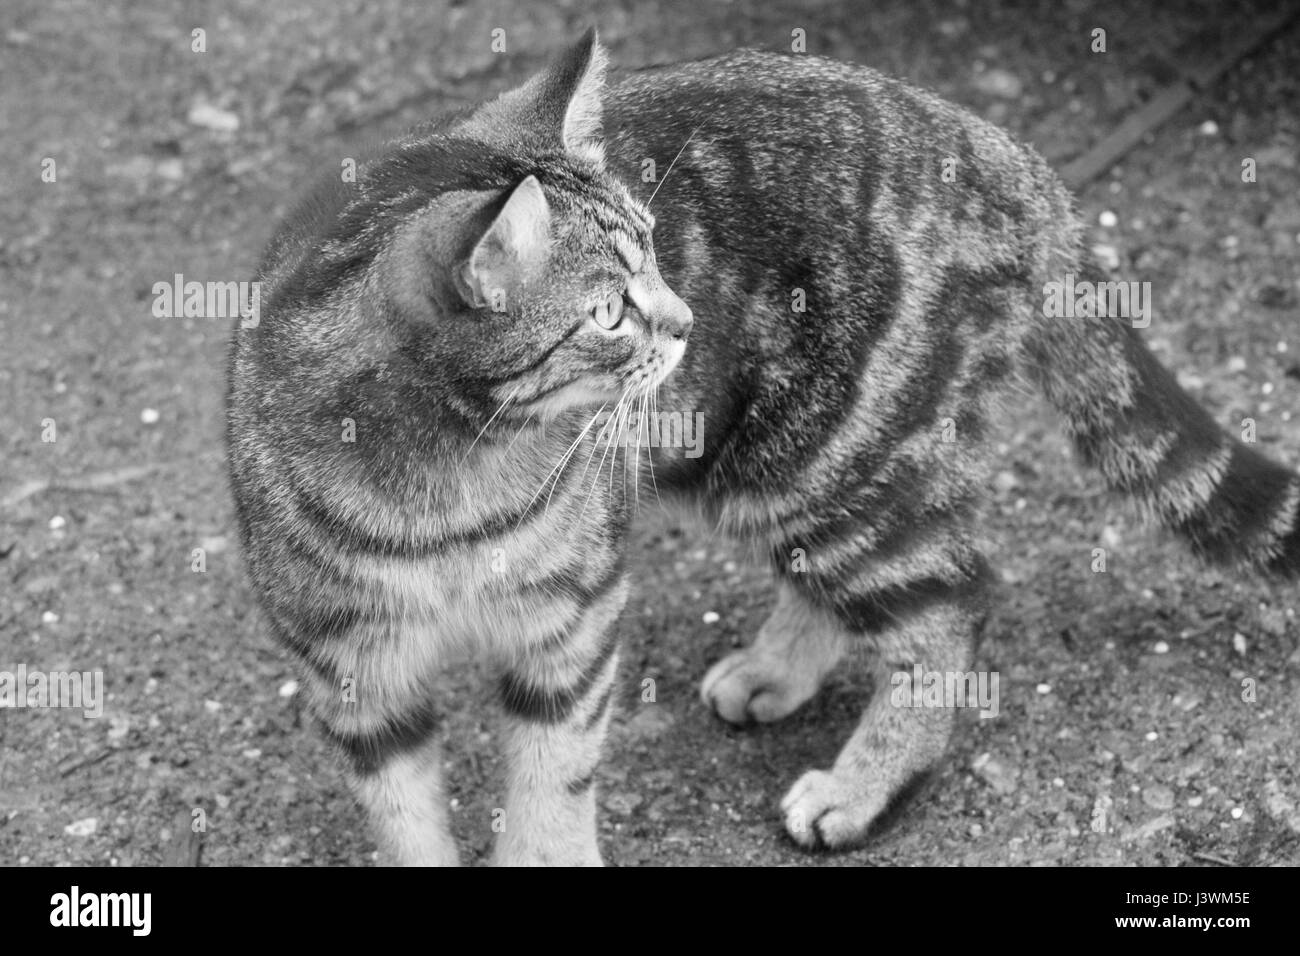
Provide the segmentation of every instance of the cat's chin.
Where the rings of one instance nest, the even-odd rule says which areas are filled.
[[[598,408],[603,404],[617,402],[618,392],[607,389],[599,389],[588,383],[580,381],[575,381],[551,392],[532,402],[520,406],[520,410],[542,422],[551,420],[576,407],[589,407]]]

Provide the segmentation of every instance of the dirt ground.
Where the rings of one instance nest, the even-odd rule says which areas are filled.
[[[154,318],[152,284],[173,278],[247,279],[276,220],[316,169],[335,168],[359,143],[517,83],[593,21],[621,69],[749,47],[789,49],[792,28],[806,29],[808,51],[869,65],[932,88],[1002,124],[1060,164],[1076,155],[1250,17],[1239,5],[1183,2],[1167,13],[1073,0],[1005,3],[995,12],[928,2],[609,3],[215,2],[9,0],[2,30],[0,249],[0,669],[103,671],[108,701],[99,720],[68,710],[0,710],[0,862],[11,865],[153,865],[174,857],[196,808],[205,816],[203,864],[366,864],[375,850],[320,737],[296,709],[290,665],[259,623],[237,552],[222,452],[225,320]],[[625,615],[619,715],[599,781],[602,849],[609,864],[924,865],[1273,865],[1300,861],[1298,588],[1201,567],[1170,538],[1144,529],[1070,460],[1055,420],[1038,398],[1009,402],[989,531],[1003,584],[977,666],[1001,673],[1001,714],[964,720],[949,762],[890,826],[854,853],[806,855],[784,835],[775,806],[803,769],[828,766],[870,693],[860,676],[846,673],[785,724],[736,730],[711,717],[696,693],[706,667],[755,633],[773,599],[765,576],[711,535],[652,510],[635,541],[636,593]],[[1300,463],[1300,68],[1300,31],[1293,31],[1235,70],[1080,195],[1080,206],[1126,277],[1151,282],[1156,305],[1148,340],[1225,426],[1256,418],[1261,446],[1293,467]],[[502,790],[490,673],[470,666],[448,676],[443,702],[455,825],[467,863],[485,859]],[[1092,548],[1109,549],[1109,573],[1091,573]],[[1094,26],[1108,30],[1107,53],[1088,49]],[[1245,157],[1257,160],[1257,183],[1241,182]],[[506,54],[491,51],[492,29],[505,29]],[[192,29],[205,29],[206,52],[192,52]],[[192,570],[192,549],[206,550],[206,571]],[[55,160],[56,181],[42,182],[43,159]]]

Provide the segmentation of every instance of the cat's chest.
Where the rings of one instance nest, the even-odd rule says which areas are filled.
[[[386,630],[400,631],[405,638],[467,650],[511,650],[563,629],[575,614],[576,602],[570,590],[557,584],[593,570],[590,566],[606,558],[593,552],[573,526],[547,516],[524,527],[451,548],[440,554],[414,558],[358,558],[351,571],[363,583]]]

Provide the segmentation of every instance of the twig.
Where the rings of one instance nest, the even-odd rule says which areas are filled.
[[[60,769],[59,773],[61,777],[66,777],[79,770],[102,761],[114,753],[120,748],[107,748],[95,754],[75,761]]]
[[[176,815],[171,842],[164,848],[164,866],[199,867],[202,850],[204,831],[195,831],[192,820],[192,812],[182,810]]]
[[[1178,112],[1200,92],[1208,88],[1238,62],[1292,23],[1300,14],[1300,7],[1293,7],[1263,21],[1226,46],[1224,52],[1201,67],[1186,70],[1183,78],[1167,87],[1134,113],[1125,118],[1115,130],[1061,170],[1062,178],[1075,189],[1101,176],[1142,140],[1145,135],[1160,126]]]
[[[1193,858],[1199,860],[1216,863],[1225,866],[1232,867],[1236,866],[1232,862],[1221,857],[1206,853],[1194,853]]]
[[[10,508],[35,495],[51,490],[82,492],[101,491],[146,477],[158,471],[179,465],[191,466],[197,461],[204,461],[219,458],[220,454],[204,454],[194,458],[172,461],[155,462],[143,465],[126,466],[72,478],[32,479],[25,482],[0,501],[0,507]]]

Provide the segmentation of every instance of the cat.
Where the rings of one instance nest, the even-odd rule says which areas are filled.
[[[227,397],[231,480],[248,574],[272,631],[300,663],[303,699],[337,749],[387,862],[457,864],[442,785],[433,679],[457,652],[484,652],[500,662],[508,779],[495,863],[599,865],[593,778],[610,718],[619,658],[615,623],[630,591],[626,536],[638,499],[680,500],[767,556],[776,584],[776,606],[750,646],[725,656],[703,677],[701,696],[728,722],[777,721],[810,699],[842,658],[868,648],[878,672],[969,672],[988,606],[989,569],[977,539],[993,452],[986,437],[999,397],[1020,376],[1037,385],[1059,412],[1081,458],[1205,556],[1292,575],[1300,569],[1300,478],[1225,434],[1154,358],[1125,318],[1051,315],[1043,300],[1045,282],[1106,280],[1090,260],[1071,196],[1039,156],[965,110],[860,66],[752,51],[641,72],[607,88],[605,53],[592,30],[523,87],[416,128],[358,163],[356,183],[324,182],[289,217],[264,254],[261,322],[233,332]],[[953,708],[897,708],[879,687],[832,767],[803,773],[780,804],[785,829],[800,846],[839,848],[861,843],[886,808],[941,760],[954,729]],[[680,414],[704,428],[694,455],[681,441],[642,441],[641,424]]]

